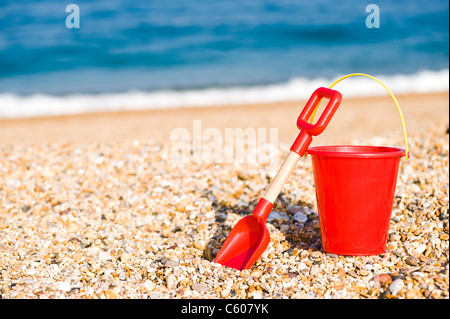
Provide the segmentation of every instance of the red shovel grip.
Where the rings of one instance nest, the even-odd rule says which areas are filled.
[[[300,130],[304,129],[308,131],[309,135],[314,136],[321,134],[324,130],[328,124],[332,117],[336,111],[342,99],[341,93],[335,90],[329,89],[324,87],[320,87],[314,91],[298,118],[297,122],[297,126]],[[322,98],[328,98],[329,101],[316,124],[312,124],[308,122],[312,115],[314,111],[318,106]]]
[[[341,102],[342,96],[340,92],[324,87],[320,87],[314,91],[310,98],[303,109],[297,120],[297,126],[301,131],[291,148],[291,150],[302,156],[303,156],[312,140],[312,136],[320,135],[325,129]],[[309,123],[308,121],[314,113],[323,97],[329,99],[329,101],[316,124]]]

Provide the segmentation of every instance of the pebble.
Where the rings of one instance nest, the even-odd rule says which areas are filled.
[[[296,205],[289,205],[286,209],[287,212],[291,214],[295,214],[300,212],[305,214],[305,210],[302,206]]]
[[[263,299],[263,295],[260,293],[257,292],[253,293],[253,299]]]
[[[376,275],[373,279],[375,281],[382,283],[390,284],[392,281],[392,277],[388,274],[378,274],[380,275]]]
[[[403,280],[399,279],[395,279],[389,286],[389,288],[388,288],[392,295],[397,295],[402,288],[404,287],[404,283]]]
[[[162,298],[162,294],[157,292],[151,292],[149,295],[149,299],[160,299]]]
[[[420,255],[427,249],[427,245],[426,244],[422,244],[420,245],[415,249],[415,253],[418,255]]]
[[[360,275],[365,277],[366,276],[370,275],[369,274],[369,272],[363,269],[362,268],[359,272]]]
[[[153,281],[146,279],[148,280],[145,280],[144,284],[143,284],[146,290],[151,291],[156,287],[155,283]]]
[[[174,268],[179,266],[180,265],[177,261],[171,260],[168,261],[164,263],[166,264],[163,264],[167,267]]]
[[[418,261],[416,257],[412,256],[410,256],[405,259],[405,263],[411,266],[416,266],[418,265]]]
[[[293,217],[294,220],[299,223],[304,223],[308,220],[308,216],[306,215],[302,212],[298,212],[294,214]]]
[[[192,285],[192,289],[198,292],[207,292],[208,290],[208,286],[206,284],[202,283],[195,283]]]
[[[67,292],[71,290],[71,285],[68,283],[60,281],[60,282],[57,283],[57,288],[60,290]]]
[[[449,149],[448,137],[438,125],[413,132],[409,135],[411,159],[401,161],[385,253],[373,256],[344,256],[322,252],[320,227],[310,158],[302,158],[280,194],[266,224],[270,233],[270,245],[250,270],[239,271],[214,263],[214,258],[234,225],[243,217],[248,215],[268,185],[267,177],[275,175],[262,163],[226,164],[181,163],[170,159],[171,142],[167,141],[141,140],[91,144],[51,144],[24,146],[0,146],[0,299],[36,298],[117,299],[225,298],[229,299],[262,298],[360,299],[396,298],[403,299],[449,299],[448,234],[448,209]],[[399,134],[378,137],[382,145],[401,145],[403,136]],[[281,164],[289,148],[281,146],[276,156]]]
[[[105,295],[106,299],[116,299],[120,296],[119,295],[116,291],[111,289],[107,289],[105,292]]]
[[[127,253],[122,253],[120,257],[120,258],[123,263],[127,263],[132,257],[133,256]]]
[[[169,290],[174,288],[176,284],[176,279],[174,275],[172,274],[170,274],[166,279],[166,286],[168,290],[169,288]]]
[[[267,219],[268,222],[277,222],[281,223],[290,221],[289,220],[289,217],[287,213],[283,212],[280,212],[274,211],[270,213]]]
[[[263,273],[264,272],[260,269],[255,269],[251,274],[252,277],[257,278],[261,277]]]

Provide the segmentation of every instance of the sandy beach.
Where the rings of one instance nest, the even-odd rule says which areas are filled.
[[[100,113],[11,120],[0,119],[0,144],[7,145],[54,143],[97,143],[115,141],[152,139],[161,141],[168,140],[173,129],[180,127],[185,128],[192,132],[193,120],[201,120],[202,130],[210,127],[217,128],[223,132],[225,128],[276,128],[278,132],[279,142],[291,144],[299,132],[295,122],[306,101],[286,102],[257,105],[244,105],[156,110],[129,112]],[[354,138],[368,138],[382,134],[401,131],[401,122],[395,105],[390,96],[366,98],[348,98],[344,97],[342,103],[326,131],[314,139],[314,144],[345,141]],[[442,93],[416,94],[396,96],[402,109],[406,124],[408,134],[436,122],[448,124],[449,108],[449,96],[447,91]]]
[[[50,0],[34,1],[3,1],[1,6],[0,57],[0,301],[17,303],[17,299],[145,299],[146,312],[161,308],[165,317],[178,318],[188,314],[212,317],[233,313],[280,316],[281,311],[298,314],[303,310],[339,312],[336,306],[321,307],[327,299],[428,299],[434,305],[422,307],[428,313],[449,298],[449,4],[443,1],[382,1],[378,3],[280,0],[244,1],[103,1],[95,0],[72,3]],[[297,126],[298,117],[317,88],[329,87],[342,93],[342,101],[323,133],[311,140]],[[243,220],[249,229],[237,233],[239,242],[229,258],[221,259],[237,224]],[[405,311],[416,311],[409,305],[380,310],[381,315],[405,317]],[[311,123],[317,123],[328,102],[324,97]],[[341,313],[365,315],[347,307],[343,300]]]
[[[449,95],[444,93],[397,95],[406,123],[412,159],[402,159],[385,253],[373,256],[340,256],[323,252],[310,157],[302,158],[277,200],[267,224],[271,235],[269,247],[252,268],[241,272],[212,262],[232,227],[244,216],[249,215],[278,168],[264,163],[184,163],[171,160],[170,134],[174,128],[185,128],[192,132],[193,120],[201,120],[202,129],[217,128],[222,132],[227,128],[278,128],[279,152],[275,155],[280,164],[299,131],[294,123],[305,101],[271,104],[122,112],[26,119],[0,120],[0,293],[2,299],[57,298],[157,298],[300,299],[340,298],[345,299],[449,299],[448,218],[449,139],[448,135]],[[314,146],[329,143],[356,143],[403,147],[404,140],[397,111],[390,97],[345,99],[325,134],[314,139]]]

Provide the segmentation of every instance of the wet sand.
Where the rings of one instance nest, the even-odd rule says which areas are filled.
[[[277,129],[280,143],[292,143],[298,133],[295,121],[306,101],[251,105],[208,107],[102,113],[23,119],[0,119],[0,145],[10,145],[52,143],[96,143],[112,141],[153,139],[166,141],[174,128],[182,127],[192,132],[193,120],[201,120],[201,129],[217,128],[222,132],[227,128],[254,128]],[[344,98],[342,103],[326,131],[314,139],[314,145],[347,140],[354,138],[368,138],[391,132],[401,132],[401,122],[395,104],[389,96],[368,98]],[[405,120],[408,134],[434,123],[448,123],[449,111],[449,92],[441,93],[397,95]]]

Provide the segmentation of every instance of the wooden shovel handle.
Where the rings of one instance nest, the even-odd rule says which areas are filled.
[[[280,169],[272,182],[263,197],[263,198],[272,203],[274,203],[287,179],[297,164],[301,156],[295,152],[290,151],[287,156]]]

